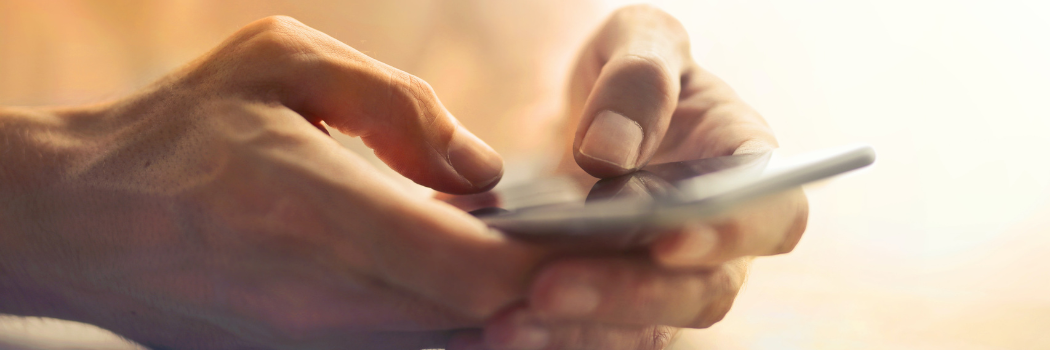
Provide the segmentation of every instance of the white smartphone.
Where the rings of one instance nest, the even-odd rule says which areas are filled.
[[[875,159],[874,150],[865,144],[824,150],[791,157],[782,157],[774,151],[756,154],[739,155],[651,165],[633,174],[598,181],[587,191],[583,191],[576,181],[565,178],[553,178],[530,184],[501,188],[494,191],[501,208],[490,207],[470,212],[489,226],[519,237],[548,239],[618,237],[636,241],[645,239],[637,236],[641,232],[653,232],[662,227],[672,227],[690,221],[703,219],[734,208],[747,202],[872,164]]]

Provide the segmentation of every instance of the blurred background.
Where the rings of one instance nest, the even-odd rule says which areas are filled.
[[[799,247],[789,255],[757,259],[748,283],[725,320],[709,329],[688,331],[675,347],[683,349],[1050,349],[1050,48],[1050,2],[1039,0],[961,1],[907,0],[757,0],[723,1],[650,1],[678,17],[690,32],[697,62],[726,80],[772,124],[787,154],[854,142],[871,143],[879,153],[879,161],[867,170],[807,187],[811,205],[810,226]],[[565,79],[576,49],[610,11],[628,2],[539,0],[355,1],[115,1],[0,0],[0,105],[80,104],[122,96],[205,52],[240,27],[265,15],[288,14],[378,59],[429,81],[452,113],[508,158],[508,181],[537,174],[560,153],[550,145],[562,111]],[[53,349],[138,349],[109,333],[86,325],[53,320],[0,318],[0,348]],[[363,149],[354,139],[341,138],[350,148]]]

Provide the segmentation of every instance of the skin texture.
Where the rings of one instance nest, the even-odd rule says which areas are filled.
[[[250,24],[210,54],[136,95],[99,106],[57,111],[9,111],[4,118],[4,238],[3,265],[17,300],[8,313],[65,318],[97,324],[148,346],[195,349],[229,349],[302,344],[318,348],[357,343],[362,348],[441,346],[444,330],[474,326],[501,307],[521,298],[531,271],[541,255],[533,248],[495,235],[470,216],[443,203],[406,194],[310,123],[318,120],[364,138],[387,163],[422,184],[451,192],[478,191],[455,172],[440,147],[460,132],[424,82],[375,61],[291,19],[276,17]]]
[[[442,192],[463,194],[486,190],[495,184],[503,169],[498,155],[454,121],[425,82],[381,63],[288,17],[269,17],[246,26],[213,51],[136,94],[112,102],[68,109],[2,109],[0,118],[0,313],[63,318],[95,324],[156,349],[414,349],[446,346],[452,349],[663,349],[680,327],[706,327],[723,318],[743,281],[750,256],[784,253],[796,244],[804,228],[807,207],[801,191],[784,194],[712,221],[687,225],[642,251],[621,252],[545,246],[509,239],[447,203],[404,193],[326,135],[323,124],[363,139],[383,161],[408,178]],[[623,174],[652,161],[667,161],[742,153],[776,146],[764,121],[717,78],[701,70],[688,56],[688,38],[673,17],[649,7],[629,7],[616,12],[583,50],[571,80],[566,147],[572,151],[561,169],[603,176]],[[616,133],[587,134],[595,115],[612,109],[641,128],[639,149],[611,147],[633,153],[634,165],[618,168],[579,152],[584,138],[600,139]]]
[[[744,281],[752,256],[781,254],[793,250],[805,229],[808,207],[804,193],[799,189],[766,198],[714,219],[693,223],[667,233],[638,255],[567,257],[548,263],[533,282],[527,301],[505,311],[488,322],[484,334],[463,335],[455,344],[463,344],[461,349],[663,349],[674,339],[679,327],[706,328],[724,318]],[[559,169],[561,173],[577,175],[582,171],[599,178],[620,175],[649,164],[749,153],[775,148],[777,144],[770,127],[720,79],[701,68],[690,56],[688,35],[675,18],[649,6],[630,6],[614,12],[581,51],[571,78],[566,140],[573,143]],[[644,136],[634,166],[623,168],[581,153],[581,146],[594,120],[604,111],[615,111],[642,127]],[[521,346],[530,341],[515,342],[536,333],[544,334],[545,345]]]

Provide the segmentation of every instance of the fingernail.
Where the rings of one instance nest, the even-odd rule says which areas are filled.
[[[675,245],[672,249],[661,254],[660,260],[666,264],[676,266],[693,266],[705,263],[708,257],[716,247],[718,239],[716,231],[708,225],[698,225],[681,234]]]
[[[612,111],[603,111],[596,116],[585,135],[581,143],[580,150],[581,154],[590,158],[617,166],[624,169],[632,169],[636,167],[638,156],[643,138],[643,131],[640,125],[634,121]]]
[[[578,278],[564,279],[552,288],[551,298],[544,311],[552,316],[565,317],[579,317],[587,315],[593,312],[598,307],[600,300],[600,295],[597,289],[593,286]]]
[[[550,331],[539,325],[524,323],[526,324],[520,324],[514,329],[513,334],[505,345],[505,349],[522,350],[540,350],[547,346],[550,339]]]
[[[448,160],[456,172],[477,188],[485,188],[497,181],[501,178],[503,171],[503,160],[494,150],[474,135],[462,127],[457,127],[450,142],[448,150]]]

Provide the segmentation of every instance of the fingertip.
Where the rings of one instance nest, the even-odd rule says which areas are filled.
[[[638,160],[640,147],[644,138],[644,131],[639,123],[619,113],[606,109],[595,116],[581,141],[579,152],[582,156],[626,170],[635,168]]]
[[[698,267],[712,264],[719,242],[717,231],[712,226],[701,224],[687,226],[678,232],[658,239],[651,247],[651,254],[656,262],[667,267]]]
[[[678,101],[680,82],[678,75],[659,54],[630,52],[617,54],[604,64],[586,102],[575,144],[574,155],[580,167],[595,177],[606,177],[622,175],[637,169],[649,161],[667,130]]]
[[[589,175],[599,179],[610,178],[625,175],[631,173],[634,169],[626,169],[604,162],[600,161],[577,152],[576,152],[574,157],[577,165]]]
[[[475,192],[487,190],[495,186],[503,175],[503,159],[496,151],[477,137],[461,126],[457,126],[448,145],[447,157],[450,164],[456,172],[472,186]]]
[[[474,211],[479,209],[492,208],[496,208],[500,207],[501,203],[500,197],[492,191],[479,192],[481,193],[462,195],[455,195],[442,192],[435,192],[434,199],[447,203],[457,208],[466,212]]]

